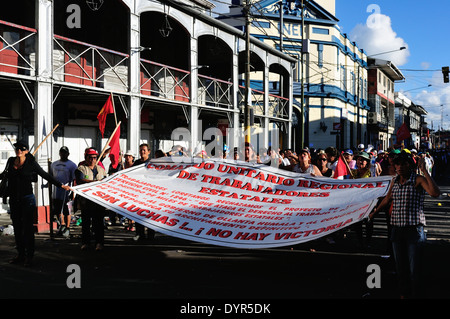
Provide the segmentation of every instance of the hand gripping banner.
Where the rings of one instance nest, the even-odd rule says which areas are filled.
[[[309,174],[300,174],[277,169],[267,165],[228,160],[213,159],[205,161],[199,158],[159,158],[138,166],[121,171],[101,181],[81,185],[74,187],[76,193],[134,221],[167,235],[215,245],[242,248],[266,248],[293,245],[316,239],[342,229],[367,217],[377,202],[378,198],[386,196],[393,177],[378,177],[358,179],[340,180],[323,177],[314,177]]]

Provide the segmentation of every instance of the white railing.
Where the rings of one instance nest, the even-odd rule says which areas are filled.
[[[54,35],[54,41],[53,64],[53,75],[55,80],[90,86],[99,87],[111,90],[128,92],[128,65],[129,55],[60,36]]]
[[[269,94],[269,114],[270,116],[279,118],[288,119],[289,117],[289,99],[275,95],[271,94]]]
[[[271,94],[268,95],[268,112],[269,113],[265,114],[264,109],[264,92],[254,89],[250,89],[250,102],[253,107],[255,115],[264,115],[276,118],[287,119],[289,118],[289,100],[283,97]],[[243,86],[239,86],[239,104],[243,109],[245,98],[245,89]]]
[[[58,81],[72,83],[79,85],[99,87],[112,91],[129,92],[128,70],[129,60],[129,55],[65,37],[54,35],[53,58],[53,80]],[[37,30],[0,20],[0,72],[35,76],[35,69],[36,61],[35,45]],[[141,58],[140,65],[140,94],[148,96],[189,103],[193,93],[190,88],[191,73],[188,71],[147,60]],[[197,104],[223,109],[233,109],[233,82],[226,81],[198,74]],[[252,89],[250,99],[256,115],[267,116],[285,119],[289,118],[288,104],[289,100],[269,93],[269,107],[267,115],[264,110],[264,92]],[[243,107],[245,90],[243,86],[239,86],[238,95],[238,105]]]
[[[140,81],[141,87],[140,86],[141,94],[179,101],[188,102],[190,101],[190,87],[189,83],[190,79],[190,72],[176,68],[143,59],[141,59]]]
[[[209,77],[202,75],[198,75],[198,93],[197,97],[198,101],[198,104],[203,105],[221,108],[226,108],[228,109],[233,108],[232,89],[233,83],[214,78]]]
[[[32,28],[27,27],[0,20],[0,72],[4,72],[13,74],[34,75],[35,71],[34,54],[37,30]]]

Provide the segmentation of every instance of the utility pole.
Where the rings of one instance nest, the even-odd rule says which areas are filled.
[[[250,102],[251,104],[250,91],[250,31],[250,0],[246,0],[244,7],[244,11],[246,23],[245,31],[246,51],[245,74],[245,81],[244,112],[244,126],[245,142],[251,143],[250,142],[251,115],[251,109]]]
[[[283,42],[284,24],[283,0],[282,0],[278,2],[279,6],[280,22],[280,51],[283,52]]]
[[[305,47],[304,34],[304,1],[302,0],[301,3],[301,38],[302,42],[301,57],[301,114],[300,118],[301,136],[301,144],[300,142],[301,148],[299,149],[304,149],[305,138],[304,121],[305,116],[304,111],[304,61],[303,54],[305,50],[304,45]]]

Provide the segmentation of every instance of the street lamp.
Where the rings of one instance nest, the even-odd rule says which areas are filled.
[[[403,46],[404,47],[401,47],[398,49],[384,52],[371,55],[368,56],[368,58],[372,58],[371,57],[385,54],[398,51],[404,50],[407,48]]]
[[[432,84],[428,84],[427,86],[416,88],[411,89],[404,91],[400,91],[403,93],[408,92],[414,90],[422,89],[423,88],[427,88],[432,86]]]

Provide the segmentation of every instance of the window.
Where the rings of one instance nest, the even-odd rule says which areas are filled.
[[[318,64],[319,68],[322,68],[323,66],[323,44],[318,44]]]
[[[353,96],[354,95],[356,94],[356,78],[354,73],[352,71],[351,74],[351,82],[350,86],[351,84],[350,91]]]
[[[340,53],[340,49],[339,47],[335,48],[337,49],[337,56],[336,54],[337,58],[336,64],[337,66],[337,71],[339,71],[339,67]]]
[[[341,88],[342,90],[347,91],[347,77],[346,70],[345,66],[341,65],[341,75],[340,73]]]
[[[315,27],[313,27],[312,30],[313,33],[318,34],[329,35],[329,30],[327,29]]]

